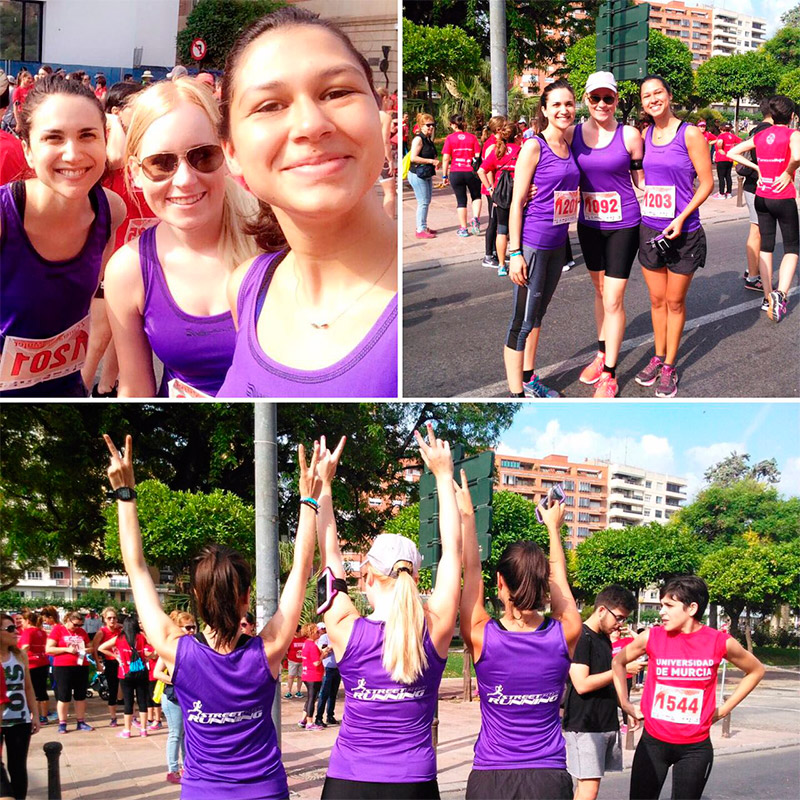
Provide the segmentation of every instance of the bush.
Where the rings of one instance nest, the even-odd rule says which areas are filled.
[[[796,648],[800,647],[800,634],[796,631],[779,627],[775,632],[770,629],[769,623],[764,623],[753,628],[752,639],[755,646],[764,647],[771,646],[785,648]]]
[[[99,612],[108,605],[120,611],[124,604],[114,599],[103,590],[89,589],[80,599],[67,601],[63,598],[45,597],[24,597],[17,591],[10,591],[0,592],[0,610],[17,611],[23,608],[40,609],[45,606],[50,605],[68,610],[78,610],[84,608],[92,609]],[[132,607],[132,602],[127,605]]]

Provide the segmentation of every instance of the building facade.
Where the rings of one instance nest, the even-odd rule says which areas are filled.
[[[712,55],[728,55],[756,50],[766,41],[767,20],[741,13],[715,8],[713,14],[713,30]]]
[[[640,468],[614,463],[608,463],[608,498],[607,527],[616,529],[657,522],[663,524],[682,506],[686,499],[687,482],[681,478]]]

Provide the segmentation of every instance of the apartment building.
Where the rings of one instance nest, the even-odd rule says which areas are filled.
[[[713,13],[713,28],[712,55],[730,55],[736,53],[743,53],[758,49],[766,40],[767,20],[737,12],[714,8]]]
[[[607,527],[616,529],[655,522],[664,523],[682,506],[686,499],[687,482],[681,478],[636,467],[610,462],[607,466],[608,472],[608,496]]]

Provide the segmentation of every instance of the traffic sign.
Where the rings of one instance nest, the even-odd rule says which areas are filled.
[[[601,5],[598,15],[596,30],[596,67],[598,71],[612,71],[617,80],[641,80],[647,73],[649,22],[650,5],[645,3],[629,7],[627,0],[609,0]]]
[[[202,61],[205,57],[207,53],[207,45],[203,38],[196,38],[192,41],[191,48],[191,57],[196,61]]]

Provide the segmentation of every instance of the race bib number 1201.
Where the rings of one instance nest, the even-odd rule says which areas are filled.
[[[554,206],[553,225],[570,224],[577,221],[578,216],[579,198],[579,190],[571,191],[554,191]]]
[[[653,718],[673,723],[699,725],[703,699],[703,689],[666,686],[662,684],[656,684],[651,714]]]

